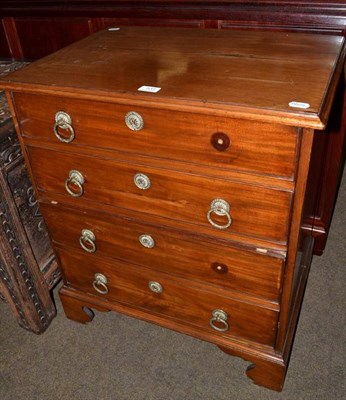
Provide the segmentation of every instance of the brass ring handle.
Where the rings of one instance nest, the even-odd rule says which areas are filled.
[[[110,291],[109,290],[107,286],[108,281],[106,277],[106,276],[100,273],[96,273],[95,275],[95,279],[92,284],[93,284],[94,289],[99,293],[102,294],[106,294]]]
[[[83,229],[79,241],[80,245],[84,251],[88,252],[89,253],[94,253],[96,250],[96,242],[95,244],[96,239],[95,235],[92,231],[87,229]]]
[[[75,137],[75,133],[74,129],[72,125],[72,120],[69,114],[66,113],[62,111],[60,111],[56,113],[55,118],[55,123],[53,129],[55,135],[60,141],[65,143],[69,143],[73,141]],[[69,135],[70,136],[66,137],[62,136],[59,132],[59,128],[68,131]]]
[[[71,170],[69,173],[69,177],[65,180],[65,188],[68,193],[73,197],[78,197],[82,196],[84,192],[83,185],[85,181],[84,177],[79,171],[75,170]],[[69,186],[72,185],[78,189],[77,191],[74,190]]]
[[[227,313],[225,311],[218,309],[212,311],[212,317],[209,322],[210,322],[210,326],[215,330],[220,332],[224,332],[228,330],[229,330],[229,325],[227,321],[228,317]],[[215,324],[215,322],[219,323],[223,326],[220,327]]]
[[[216,228],[218,229],[222,229],[223,230],[228,228],[232,223],[232,218],[230,214],[230,206],[228,202],[222,199],[214,199],[211,203],[210,208],[207,214],[207,218],[210,224]],[[225,216],[227,217],[227,221],[224,225],[220,225],[212,220],[212,215],[214,213],[219,216]]]

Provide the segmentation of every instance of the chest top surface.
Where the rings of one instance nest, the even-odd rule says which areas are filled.
[[[178,105],[184,109],[212,110],[232,116],[271,121],[300,126],[323,128],[328,117],[337,80],[341,73],[344,59],[344,38],[335,36],[280,32],[200,30],[171,28],[133,27],[123,27],[99,32],[67,47],[20,70],[3,79],[0,83],[1,87],[14,90],[69,94],[75,96],[122,100],[141,101],[150,106],[173,107]],[[141,86],[147,86],[161,88],[157,93],[138,91]]]

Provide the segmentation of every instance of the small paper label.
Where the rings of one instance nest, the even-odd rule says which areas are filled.
[[[160,91],[161,89],[160,87],[146,86],[142,86],[136,90],[146,92],[152,93],[156,93]]]
[[[292,100],[289,104],[290,107],[295,108],[306,109],[310,108],[310,104],[302,102],[293,101]]]
[[[118,31],[121,29],[118,27],[112,27],[107,29],[109,30],[107,31]]]
[[[268,251],[267,249],[260,248],[256,248],[256,251],[260,253],[266,254]]]

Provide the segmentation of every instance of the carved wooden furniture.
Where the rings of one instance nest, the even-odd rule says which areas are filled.
[[[176,26],[203,29],[209,28],[220,29],[247,29],[337,34],[346,36],[346,4],[344,0],[323,1],[317,0],[251,0],[247,1],[237,0],[224,0],[220,1],[208,0],[182,2],[174,0],[159,1],[139,0],[135,2],[128,0],[122,1],[114,0],[100,1],[80,0],[76,3],[65,0],[57,2],[19,0],[15,2],[5,0],[0,3],[0,57],[13,57],[19,59],[38,59],[95,32],[110,26],[138,25],[151,26]],[[314,207],[306,217],[305,230],[313,232],[315,239],[314,254],[321,255],[325,247],[344,162],[345,130],[345,84],[341,81],[336,102],[331,115],[332,126],[328,127],[328,134],[318,136],[314,145],[315,160],[315,182],[313,186],[319,190],[308,189]]]
[[[252,363],[246,373],[257,383],[276,390],[282,389],[311,259],[314,240],[311,230],[304,229],[304,216],[312,209],[306,189],[314,184],[314,140],[326,126],[341,77],[344,63],[344,39],[338,36],[261,32],[143,28],[131,28],[104,30],[12,74],[1,82],[11,103],[20,140],[63,274],[64,284],[60,294],[67,317],[83,323],[93,319],[91,309],[119,311],[212,342],[228,353],[242,357]]]
[[[36,333],[41,333],[45,330],[56,313],[49,291],[61,277],[57,266],[47,233],[24,162],[17,136],[10,116],[4,92],[0,94],[1,111],[0,134],[0,248],[0,298],[8,304],[22,327]],[[13,70],[21,67],[23,63],[9,62],[2,61],[0,65],[0,75],[4,75]]]

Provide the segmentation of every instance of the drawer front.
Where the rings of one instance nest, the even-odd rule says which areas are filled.
[[[274,257],[243,250],[217,243],[205,241],[197,237],[178,233],[164,228],[106,215],[94,215],[87,213],[64,209],[60,207],[41,204],[41,209],[48,224],[54,242],[61,248],[71,247],[86,254],[90,250],[96,250],[86,256],[92,259],[97,256],[124,260],[132,264],[142,265],[159,271],[179,275],[186,278],[200,281],[274,301],[278,300],[283,260]],[[90,247],[87,239],[83,238],[82,232],[86,229],[90,231],[95,235],[94,241],[95,249]]]
[[[125,263],[117,262],[112,264],[100,259],[94,262],[87,257],[70,252],[59,251],[59,256],[65,278],[66,283],[81,291],[106,298],[107,300],[119,302],[154,313],[162,315],[216,334],[231,337],[240,337],[244,339],[270,345],[274,344],[275,334],[278,314],[276,311],[254,305],[223,296],[213,291],[206,291],[190,287],[189,281],[176,279],[164,274],[154,271],[132,267]],[[221,310],[227,313],[227,322],[229,329],[224,332],[218,332],[210,326],[213,310]],[[94,276],[100,272],[107,279],[107,283],[102,283]],[[214,320],[213,323],[220,328],[226,328],[225,322],[218,322]],[[108,290],[108,294],[100,294],[94,289],[93,282],[100,291]],[[162,289],[161,293],[157,292]]]
[[[83,193],[80,186],[69,184],[70,190],[82,193],[81,197],[75,198],[76,206],[81,207],[84,200],[96,202],[137,211],[207,228],[211,233],[216,230],[224,232],[225,237],[230,237],[234,233],[286,243],[291,197],[291,193],[252,185],[246,185],[228,180],[214,179],[144,166],[121,163],[111,160],[104,160],[73,154],[57,153],[53,151],[30,147],[29,153],[37,187],[51,195],[55,193],[71,197],[65,189],[65,183],[72,170],[78,170],[83,176]],[[137,187],[133,179],[139,176],[150,180],[150,186],[146,191]],[[220,198],[230,206],[229,212],[212,206],[212,201]],[[137,184],[142,183],[140,179]]]
[[[282,177],[292,178],[294,174],[297,138],[297,130],[290,127],[211,116],[152,109],[128,105],[102,103],[57,97],[22,94],[14,94],[18,118],[23,135],[62,144],[62,146],[87,146],[103,148],[183,161],[192,161],[196,163],[224,169],[235,169]],[[75,136],[74,140],[68,144],[59,142],[53,131],[55,115],[60,109],[70,115]],[[125,116],[130,110],[138,113],[143,117],[144,127],[139,131],[133,131],[125,125]],[[71,133],[68,129],[59,129],[61,136],[70,137]]]

